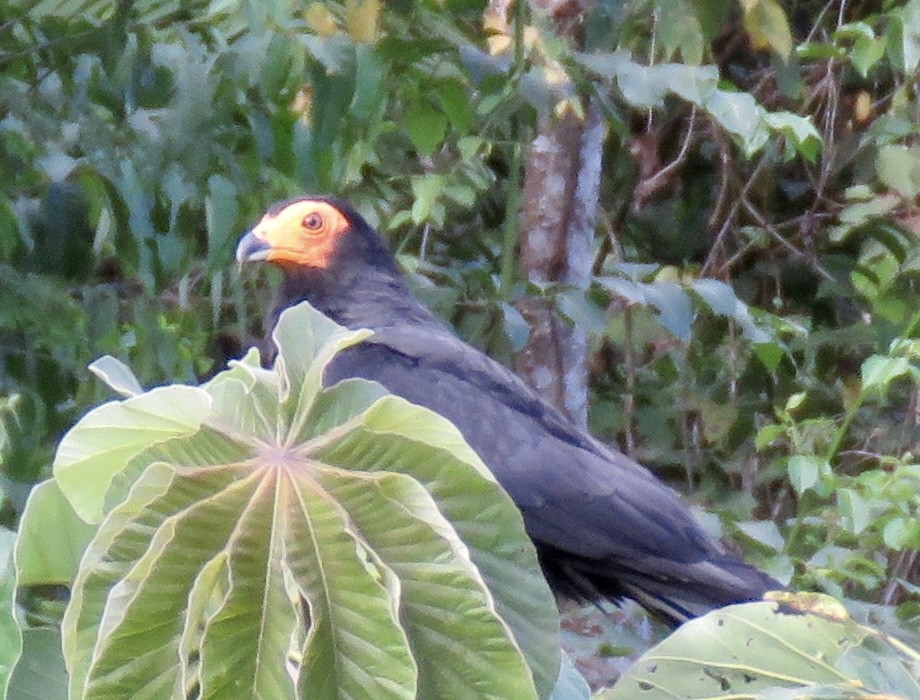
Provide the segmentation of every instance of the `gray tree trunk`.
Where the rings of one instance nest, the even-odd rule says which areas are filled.
[[[522,274],[529,280],[542,286],[559,283],[585,290],[590,282],[595,222],[601,173],[604,130],[600,109],[591,101],[586,107],[586,118],[582,119],[570,110],[561,118],[548,114],[541,119],[538,134],[531,144],[525,167],[520,255]],[[585,426],[587,422],[587,340],[585,332],[561,319],[548,298],[529,298],[519,303],[518,308],[531,326],[531,338],[516,358],[516,370],[548,400],[564,410],[578,425]]]

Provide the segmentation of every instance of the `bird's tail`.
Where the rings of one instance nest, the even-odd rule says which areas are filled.
[[[543,566],[554,588],[567,597],[584,602],[594,602],[604,599],[615,602],[623,598],[631,598],[673,627],[727,605],[761,600],[766,592],[784,588],[778,581],[754,567],[729,554],[712,551],[707,558],[691,562],[680,562],[651,557],[625,563],[574,558],[555,559],[549,567]]]
[[[634,577],[627,574],[622,577],[620,583],[624,593],[674,626],[727,605],[761,600],[766,592],[784,588],[780,583],[761,571],[729,555],[720,558],[707,560],[684,566],[677,576],[655,576],[639,573]]]

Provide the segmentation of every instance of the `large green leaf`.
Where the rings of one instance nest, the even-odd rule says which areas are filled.
[[[594,696],[600,700],[649,700],[681,698],[688,700],[736,700],[744,698],[835,698],[877,697],[920,698],[920,681],[915,674],[920,655],[899,642],[852,620],[840,604],[828,597],[815,594],[785,594],[780,602],[757,602],[727,607],[686,623],[673,634],[642,656],[612,689]]]
[[[342,329],[304,304],[284,313],[274,336],[279,355],[273,370],[262,369],[254,352],[200,388],[168,386],[105,405],[88,414],[63,440],[56,464],[57,483],[79,512],[103,518],[82,560],[61,631],[72,696],[90,698],[234,697],[521,698],[549,696],[559,673],[558,618],[518,510],[454,427],[438,415],[385,393],[378,384],[352,379],[324,389],[322,371],[336,353],[368,335]]]
[[[201,430],[203,421],[210,409],[210,397],[202,389],[184,386],[166,386],[120,401],[107,403],[88,413],[61,441],[54,460],[54,475],[61,489],[79,516],[89,523],[99,522],[103,514],[105,496],[114,477],[127,468],[131,460],[139,456],[153,444],[195,434]]]
[[[16,565],[19,586],[40,585],[70,585],[75,577],[81,556],[95,529],[79,518],[61,492],[56,481],[48,480],[32,489],[27,502],[16,543]],[[55,536],[49,537],[49,524],[53,524]]]

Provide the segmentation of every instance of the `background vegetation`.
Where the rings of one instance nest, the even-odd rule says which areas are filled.
[[[920,138],[920,2],[677,0],[505,3],[347,0],[343,3],[11,0],[0,18],[0,443],[4,529],[15,530],[31,485],[49,475],[52,454],[64,430],[107,394],[86,372],[88,362],[107,352],[130,364],[143,385],[208,378],[260,336],[271,279],[240,279],[230,260],[236,239],[271,202],[301,192],[331,192],[352,199],[391,242],[421,294],[461,335],[534,378],[542,367],[562,368],[544,391],[594,431],[668,479],[706,509],[706,524],[783,581],[846,598],[852,614],[918,641],[920,549],[920,293]],[[633,619],[635,636],[596,652],[597,639],[578,664],[598,682],[609,677],[611,657],[643,646],[653,634]],[[55,589],[32,587],[20,597],[32,623],[54,621],[63,607]],[[595,630],[598,621],[575,614],[568,629]]]

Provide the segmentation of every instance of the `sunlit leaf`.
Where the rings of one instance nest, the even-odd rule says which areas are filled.
[[[781,5],[774,0],[740,0],[745,28],[751,38],[754,49],[770,49],[784,59],[788,58],[792,49],[792,36],[787,17]]]
[[[18,585],[70,585],[74,579],[84,550],[96,529],[80,519],[62,493],[56,481],[49,479],[31,490],[17,538],[16,564],[19,578]],[[49,530],[48,523],[54,523],[54,530]]]
[[[335,354],[368,334],[342,329],[304,304],[285,312],[273,336],[280,352],[273,370],[262,369],[253,353],[182,398],[195,405],[183,421],[166,424],[155,397],[184,387],[165,387],[91,411],[69,434],[80,448],[80,459],[70,458],[57,483],[105,515],[84,556],[61,629],[72,695],[84,698],[162,698],[196,686],[202,697],[465,697],[471,687],[480,698],[534,698],[548,695],[558,678],[558,621],[519,512],[453,426],[435,414],[384,393],[379,385],[355,379],[324,389],[321,372]],[[77,485],[68,470],[92,472],[100,461],[123,482],[116,490],[100,475]],[[129,435],[117,450],[102,438],[111,433]]]
[[[866,359],[861,366],[861,375],[863,390],[883,392],[893,380],[904,375],[910,371],[910,363],[907,358],[878,355],[873,355]]]
[[[377,38],[379,21],[382,5],[381,0],[346,0],[345,15],[346,28],[349,34],[357,43],[373,43]]]
[[[788,459],[787,468],[789,480],[798,495],[817,486],[821,474],[825,472],[827,468],[826,463],[818,457],[811,455],[793,455]]]
[[[55,455],[54,468],[55,478],[76,512],[83,520],[93,523],[101,519],[105,494],[113,477],[127,467],[130,460],[154,443],[188,435],[198,430],[210,407],[210,397],[200,389],[181,386],[170,386],[155,389],[139,396],[103,405],[90,412],[62,440]]]
[[[789,112],[769,112],[764,115],[764,123],[772,129],[785,137],[787,141],[787,148],[786,159],[790,159],[796,152],[800,153],[811,162],[815,161],[822,145],[822,139],[819,133],[809,119]]]
[[[763,118],[766,112],[748,92],[731,93],[721,90],[711,92],[705,100],[704,107],[721,126],[739,139],[746,153],[750,155],[763,147],[768,138],[768,132],[764,127]]]
[[[116,358],[106,355],[92,362],[89,366],[89,370],[107,384],[110,388],[126,397],[136,396],[143,393],[143,389],[133,372],[126,365]]]
[[[902,47],[903,69],[905,73],[909,74],[915,71],[920,63],[920,0],[908,0],[901,10],[901,31]]]
[[[906,199],[911,200],[920,192],[920,147],[912,147],[897,145],[890,145],[880,148],[876,160],[876,166],[879,179],[883,185],[893,190]]]

